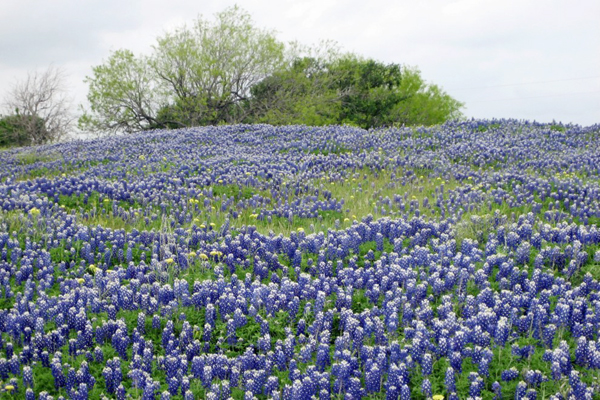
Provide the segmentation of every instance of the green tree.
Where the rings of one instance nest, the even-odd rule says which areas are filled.
[[[112,53],[105,64],[94,67],[92,77],[86,77],[85,82],[90,86],[87,98],[91,109],[85,111],[78,121],[80,129],[91,132],[101,132],[112,133],[120,131],[133,132],[154,128],[158,126],[157,115],[159,110],[166,102],[165,96],[160,91],[155,77],[146,57],[136,57],[130,50],[119,50]]]
[[[453,99],[437,86],[425,83],[418,70],[342,53],[330,42],[323,42],[314,47],[308,48],[293,44],[287,47],[276,39],[273,32],[255,27],[248,13],[236,6],[217,14],[212,22],[199,17],[191,26],[183,26],[158,38],[151,55],[137,57],[127,49],[114,52],[104,64],[94,67],[92,76],[87,78],[90,108],[80,119],[80,128],[90,131],[119,131],[132,132],[156,128],[167,128],[226,123],[307,124],[311,125],[348,124],[369,128],[406,124],[434,124],[459,116],[462,103]]]
[[[183,27],[158,39],[152,59],[151,65],[166,90],[172,94],[170,109],[173,114],[187,125],[230,123],[240,122],[244,117],[244,102],[247,101],[252,87],[281,67],[283,63],[284,45],[276,39],[273,32],[255,27],[250,15],[236,6],[217,14],[214,22],[199,18],[191,28]]]
[[[185,26],[159,37],[151,55],[147,57],[135,57],[130,51],[122,50],[113,53],[105,64],[94,67],[92,76],[85,79],[89,86],[88,100],[91,107],[80,120],[80,127],[103,130],[121,130],[132,132],[147,129],[239,122],[244,119],[246,110],[244,105],[250,94],[250,88],[280,68],[283,62],[284,45],[277,40],[272,32],[255,27],[249,15],[236,6],[217,14],[214,22],[198,18],[191,27]]]
[[[334,81],[341,100],[341,122],[368,128],[392,125],[395,121],[392,111],[396,105],[407,98],[398,90],[401,84],[402,77],[400,64],[387,64],[370,59],[364,59],[351,55],[337,60],[329,66],[329,73]]]
[[[431,125],[440,124],[449,120],[464,118],[461,110],[465,104],[449,96],[443,89],[434,84],[427,84],[422,78],[419,70],[414,67],[404,67],[402,70],[402,81],[398,91],[401,97],[405,99],[397,104],[392,111],[396,125]]]
[[[310,57],[296,58],[288,67],[276,72],[253,87],[251,91],[252,96],[249,102],[250,117],[246,122],[257,122],[274,124],[306,124],[311,125],[348,124],[367,128],[401,125],[430,125],[461,117],[460,110],[463,104],[452,98],[435,85],[428,85],[421,77],[420,72],[416,69],[395,64],[386,64],[370,59],[364,59],[352,54],[338,54],[326,60]]]
[[[340,119],[340,98],[325,64],[320,59],[309,57],[294,59],[289,67],[278,71],[252,87],[249,105],[250,122],[268,123],[275,125],[295,124],[318,125],[336,124]]]
[[[3,116],[5,117],[0,116],[0,147],[11,147],[28,146],[34,144],[34,138],[40,138],[47,137],[48,133],[43,119],[36,116],[25,116],[21,115],[17,112],[15,115]]]

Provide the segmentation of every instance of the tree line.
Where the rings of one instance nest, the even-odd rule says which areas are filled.
[[[367,128],[407,125],[431,125],[462,117],[461,111],[463,104],[444,92],[439,86],[425,82],[417,68],[365,58],[355,54],[341,51],[334,43],[326,42],[310,47],[294,43],[286,44],[278,40],[274,32],[255,26],[249,14],[238,7],[233,7],[216,14],[213,20],[201,18],[157,38],[150,54],[136,55],[128,49],[115,50],[103,63],[92,68],[92,74],[86,78],[89,106],[78,119],[78,129],[93,133],[136,132],[153,129],[167,129],[206,125],[246,123],[326,125],[331,124],[346,124]],[[0,147],[3,131],[8,132],[6,126],[12,127],[12,131],[19,131],[17,121],[23,120],[43,132],[48,120],[29,109],[24,117],[17,112],[0,120]],[[32,143],[44,141],[36,138]]]

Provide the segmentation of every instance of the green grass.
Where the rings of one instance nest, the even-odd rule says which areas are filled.
[[[550,126],[550,129],[554,131],[564,132],[566,131],[566,127],[559,125],[554,124]]]
[[[15,157],[19,164],[24,165],[35,164],[33,163],[44,162],[55,161],[61,158],[56,154],[40,154],[27,151],[18,153]]]
[[[489,130],[496,129],[500,128],[502,126],[498,123],[492,123],[494,124],[485,125],[481,125],[478,127],[478,131],[481,132],[485,132]]]
[[[213,196],[218,198],[223,196],[232,197],[236,200],[244,199],[248,199],[258,194],[265,196],[269,194],[265,191],[261,191],[249,186],[244,186],[232,184],[227,185],[216,185],[212,187]]]

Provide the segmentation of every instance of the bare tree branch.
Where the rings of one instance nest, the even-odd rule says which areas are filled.
[[[70,102],[66,94],[64,82],[66,77],[62,69],[51,66],[44,72],[30,72],[25,80],[16,82],[4,100],[4,106],[8,114],[14,114],[19,126],[30,139],[31,144],[39,144],[57,141],[66,137],[70,131],[73,120],[70,110]]]

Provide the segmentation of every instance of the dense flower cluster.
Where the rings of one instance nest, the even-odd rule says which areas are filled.
[[[206,127],[0,152],[0,392],[26,399],[142,398],[273,399],[447,398],[592,399],[600,395],[600,281],[600,127],[549,125],[512,121],[469,121],[428,128],[367,131],[346,127],[328,128],[252,126]]]

